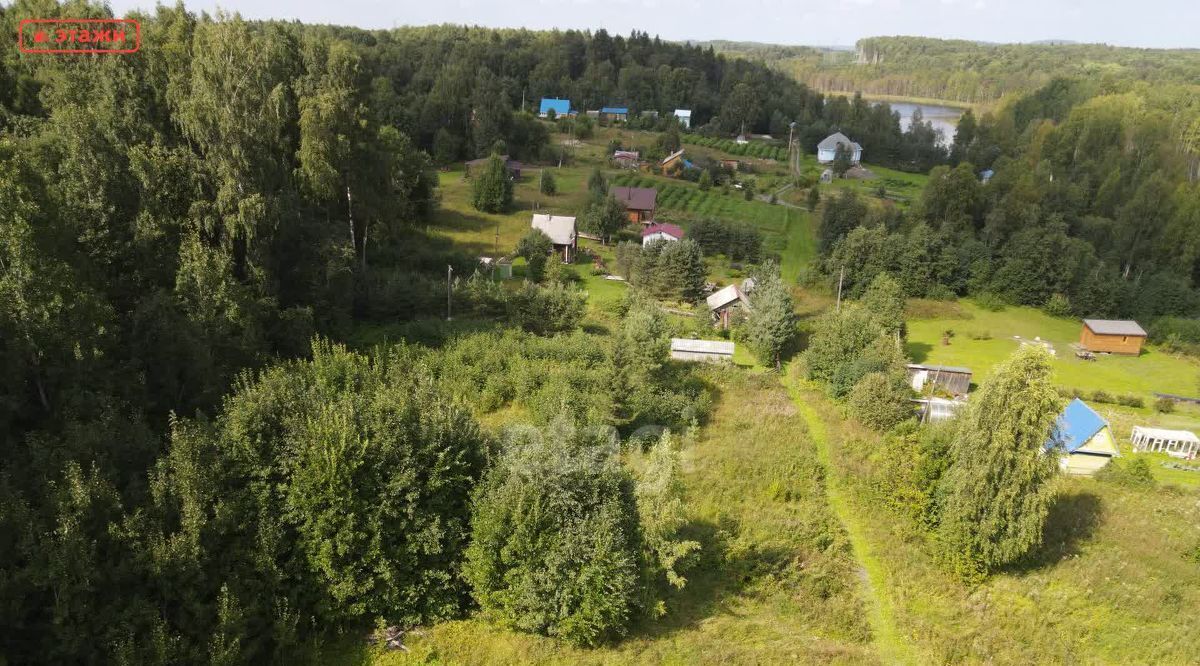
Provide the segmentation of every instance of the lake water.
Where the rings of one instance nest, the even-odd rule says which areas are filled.
[[[941,130],[943,137],[943,145],[949,145],[953,141],[956,125],[965,109],[938,105],[905,103],[901,102],[889,102],[891,109],[901,114],[900,124],[903,131],[907,131],[911,123],[913,113],[919,108],[923,114],[924,120],[931,122],[935,130]]]

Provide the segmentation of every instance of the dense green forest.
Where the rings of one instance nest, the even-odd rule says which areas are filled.
[[[736,42],[704,42],[718,52],[762,60],[820,91],[928,98],[974,104],[990,104],[1008,95],[1031,92],[1058,77],[1085,77],[1108,83],[1139,81],[1151,85],[1194,83],[1200,73],[1200,49],[1142,49],[1093,44],[999,44],[905,36],[864,38],[858,41],[853,52],[808,47]]]
[[[1192,85],[1148,90],[1134,82],[1118,88],[1095,80],[1059,79],[978,119],[969,112],[961,119],[951,151],[951,165],[935,168],[919,200],[906,212],[892,206],[868,208],[867,202],[849,194],[826,204],[819,233],[827,274],[835,275],[845,266],[850,293],[860,293],[878,272],[895,274],[909,296],[993,295],[1004,301],[1044,307],[1054,314],[1135,316],[1149,320],[1165,315],[1193,315],[1200,305],[1194,286],[1200,275],[1197,249],[1200,245],[1200,146],[1196,141],[1200,127],[1200,99]],[[986,184],[979,176],[985,169],[995,172]]]
[[[409,348],[360,353],[321,340],[348,341],[362,325],[443,315],[447,263],[468,277],[478,261],[423,229],[438,200],[433,165],[504,149],[534,161],[549,151],[549,125],[520,112],[520,102],[544,95],[571,96],[580,107],[630,100],[645,108],[693,107],[698,123],[761,126],[823,99],[765,67],[638,34],[544,33],[441,27],[380,32],[213,17],[162,6],[142,19],[142,51],[131,57],[37,57],[8,49],[0,57],[0,413],[4,462],[0,478],[0,627],[0,661],[166,663],[293,661],[306,644],[342,630],[364,633],[377,618],[404,626],[457,616],[472,604],[462,570],[469,525],[468,505],[496,443],[475,422],[468,404],[490,410],[512,404],[535,423],[570,422],[635,429],[646,421],[683,430],[705,413],[704,387],[660,368],[664,328],[636,329],[644,359],[597,335],[537,336],[578,328],[584,297],[576,288],[532,285],[510,294],[486,281],[467,281],[458,304],[465,314],[515,324],[506,336],[473,338],[436,350]],[[630,588],[619,615],[583,628],[568,604],[557,607],[580,642],[614,634],[654,604],[656,551],[673,560],[669,524],[644,537],[626,521],[618,523]],[[11,35],[24,17],[105,16],[103,6],[23,0],[0,10],[0,24]],[[579,534],[578,520],[613,507],[583,504],[558,527]],[[609,462],[599,487],[631,487],[628,472]],[[596,600],[594,591],[583,589],[578,604]]]

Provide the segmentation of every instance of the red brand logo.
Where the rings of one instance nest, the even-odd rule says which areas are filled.
[[[19,22],[18,37],[19,50],[23,53],[64,54],[128,54],[137,52],[140,48],[140,25],[137,20],[129,19],[24,19]]]

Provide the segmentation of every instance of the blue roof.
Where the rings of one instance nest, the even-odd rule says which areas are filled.
[[[1045,448],[1049,449],[1057,443],[1068,453],[1073,453],[1082,447],[1095,435],[1108,425],[1104,419],[1081,400],[1076,398],[1066,407],[1055,423],[1055,430],[1050,440],[1046,442]]]
[[[554,110],[556,115],[567,115],[570,111],[570,100],[551,98],[542,98],[540,104],[539,114],[544,115],[550,110]]]
[[[601,113],[610,114],[628,114],[628,107],[604,107],[601,109]]]

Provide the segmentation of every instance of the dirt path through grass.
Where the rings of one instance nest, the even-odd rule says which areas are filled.
[[[806,423],[820,462],[826,471],[824,484],[829,505],[847,532],[855,559],[862,569],[863,597],[868,607],[868,616],[877,652],[882,662],[889,664],[915,664],[917,660],[896,626],[892,604],[886,593],[887,574],[874,554],[861,521],[866,518],[854,512],[839,476],[832,468],[828,433],[822,416],[811,404],[815,401],[825,401],[824,397],[810,391],[802,391],[785,379],[784,383],[792,400]]]

